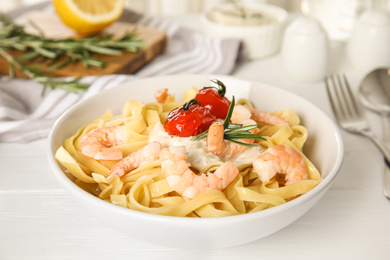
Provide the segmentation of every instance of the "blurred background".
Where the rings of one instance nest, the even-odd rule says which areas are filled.
[[[331,39],[344,41],[349,37],[352,27],[359,16],[364,10],[371,9],[378,9],[385,10],[390,12],[390,0],[241,0],[240,2],[246,2],[265,3],[278,6],[286,10],[291,13],[301,13],[313,17],[319,21],[328,33]],[[230,0],[126,0],[126,8],[136,11],[143,14],[168,17],[171,16],[178,16],[188,14],[198,14],[203,13],[215,6]],[[47,1],[49,0],[0,0],[0,12],[7,12],[20,7]]]
[[[160,15],[177,15],[189,13],[201,13],[213,6],[220,3],[227,2],[226,0],[127,0],[127,7],[133,10],[143,13],[147,14]],[[6,12],[18,7],[37,3],[46,1],[48,0],[2,0],[0,3],[0,11]],[[268,3],[277,5],[282,7],[288,10],[299,10],[301,0],[248,0],[253,2]]]

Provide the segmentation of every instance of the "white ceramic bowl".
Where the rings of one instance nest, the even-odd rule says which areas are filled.
[[[232,25],[224,23],[225,18],[219,19],[215,17],[215,9],[212,9],[207,12],[200,18],[206,35],[218,38],[234,38],[242,40],[248,51],[248,55],[250,59],[260,59],[269,56],[278,52],[280,48],[284,29],[288,14],[284,9],[272,5],[248,3],[244,5],[244,6],[251,10],[254,10],[274,20],[274,22],[265,24],[248,26],[240,25]],[[218,6],[222,8],[228,7],[232,4],[225,4]]]
[[[336,126],[322,111],[312,104],[296,95],[281,89],[258,82],[250,82],[228,76],[212,75],[178,75],[150,78],[132,81],[97,94],[79,103],[64,113],[56,122],[49,136],[49,161],[55,175],[63,186],[75,200],[95,217],[105,222],[114,228],[127,234],[152,243],[177,248],[206,249],[214,249],[230,247],[251,242],[269,235],[287,226],[303,215],[317,203],[326,192],[337,175],[343,159],[343,145],[340,132]],[[180,98],[184,90],[192,86],[202,87],[210,84],[209,78],[219,78],[227,87],[227,96],[235,95],[236,98],[248,98],[258,107],[271,111],[283,109],[293,109],[297,111],[308,130],[309,138],[304,149],[305,154],[317,167],[322,174],[323,180],[320,184],[306,194],[285,204],[259,212],[242,215],[216,218],[191,218],[164,216],[140,212],[120,207],[104,201],[83,190],[73,183],[64,173],[54,158],[55,151],[63,144],[64,140],[75,132],[79,127],[103,114],[108,108],[119,114],[127,99],[131,98],[148,102],[154,101],[153,92],[156,88],[167,87]]]

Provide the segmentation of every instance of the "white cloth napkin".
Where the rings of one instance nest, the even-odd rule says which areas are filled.
[[[160,29],[166,32],[168,37],[168,46],[164,53],[158,56],[133,75],[113,75],[84,77],[81,82],[87,82],[91,84],[87,91],[76,94],[66,92],[62,90],[54,90],[48,89],[41,95],[43,87],[33,81],[22,79],[6,80],[0,80],[0,142],[26,142],[47,137],[54,122],[63,112],[78,102],[102,90],[116,86],[124,82],[144,77],[173,74],[230,74],[234,68],[238,59],[243,57],[243,54],[240,41],[233,39],[220,39],[208,38],[200,32],[186,28],[160,18],[146,17],[126,11],[120,20],[139,24]],[[45,8],[52,12],[50,3],[43,3],[29,8],[28,10],[41,10]],[[24,12],[22,9],[9,14],[13,19]]]

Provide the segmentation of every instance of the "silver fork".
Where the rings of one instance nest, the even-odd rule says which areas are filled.
[[[383,140],[380,140],[372,131],[367,120],[364,115],[360,106],[351,90],[349,83],[345,75],[340,75],[336,74],[325,78],[325,83],[332,108],[339,125],[345,130],[349,132],[362,135],[370,139],[380,150],[388,161],[390,162],[390,151],[386,147]]]

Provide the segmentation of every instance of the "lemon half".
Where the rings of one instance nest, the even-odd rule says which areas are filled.
[[[57,13],[63,22],[78,33],[84,35],[94,34],[101,31],[119,18],[123,11],[124,10],[125,0],[52,0]]]

